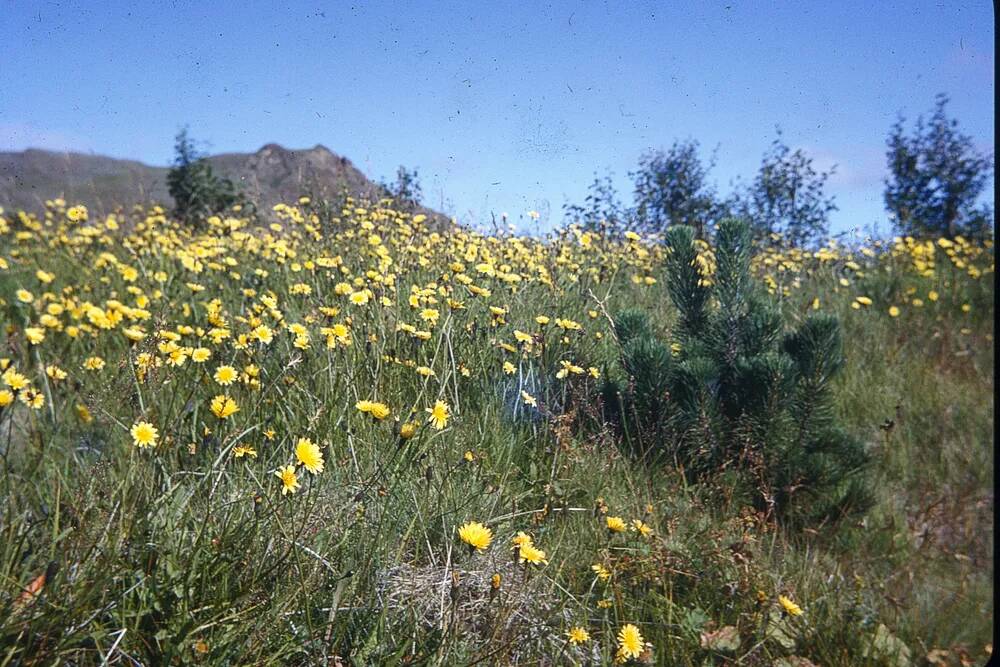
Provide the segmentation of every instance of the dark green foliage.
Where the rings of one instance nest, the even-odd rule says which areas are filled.
[[[696,140],[676,141],[668,150],[651,151],[641,156],[638,170],[630,175],[634,178],[635,214],[639,226],[650,231],[659,232],[666,230],[669,226],[684,225],[691,226],[699,238],[706,238],[711,227],[718,217],[719,209],[714,189],[708,182],[707,176],[714,164],[714,157],[710,159],[707,165],[703,164],[699,155],[699,145]]]
[[[799,246],[824,239],[828,234],[829,214],[837,208],[832,198],[824,193],[825,183],[834,172],[835,167],[827,171],[816,171],[812,160],[800,148],[793,151],[784,143],[780,128],[769,152],[765,154],[755,179],[746,191],[734,195],[727,205],[732,213],[748,220],[754,233],[758,238],[768,240],[775,234],[782,234],[787,242]]]
[[[565,204],[563,207],[565,215],[573,222],[590,231],[608,233],[618,232],[629,224],[633,212],[622,205],[612,182],[611,175],[607,174],[603,178],[599,178],[595,175],[594,181],[588,187],[588,192],[583,204]]]
[[[397,206],[403,210],[411,212],[419,208],[423,195],[418,173],[416,169],[410,170],[401,165],[397,170],[395,183],[382,185],[383,190],[393,199]]]
[[[605,415],[618,425],[625,446],[646,459],[655,455],[677,463],[694,479],[731,469],[739,472],[762,506],[789,520],[814,522],[838,517],[850,510],[864,509],[868,501],[863,474],[868,459],[861,444],[837,425],[833,409],[831,381],[844,364],[839,323],[833,316],[811,315],[789,334],[775,305],[758,288],[750,274],[751,232],[746,223],[732,219],[721,222],[717,235],[716,270],[710,281],[698,260],[693,229],[675,226],[668,233],[667,286],[679,318],[673,334],[675,353],[655,335],[647,317],[635,310],[622,312],[614,322],[621,349],[621,371],[626,380],[609,380],[604,387]]]
[[[169,192],[175,203],[175,213],[179,218],[192,223],[200,223],[210,216],[219,214],[239,203],[244,203],[235,186],[230,180],[217,176],[203,155],[199,153],[185,128],[177,135],[175,145],[175,161],[167,176],[167,181]]]
[[[886,181],[884,197],[886,208],[895,217],[895,225],[900,232],[916,236],[954,236],[962,234],[976,238],[987,236],[993,229],[993,211],[988,205],[976,203],[989,184],[992,168],[992,156],[977,151],[971,138],[959,132],[957,121],[946,116],[947,95],[938,95],[934,115],[926,126],[922,117],[918,118],[914,133],[908,137],[904,133],[902,116],[894,125],[887,140],[887,161],[890,174]]]
[[[670,251],[667,261],[667,272],[669,276],[677,276],[679,280],[668,282],[667,288],[673,302],[680,313],[680,322],[678,326],[678,337],[684,342],[694,344],[697,338],[705,332],[706,305],[711,292],[702,280],[702,271],[698,261],[698,254],[694,242],[694,231],[688,226],[678,226],[669,230],[666,237],[666,243]]]
[[[620,344],[624,346],[632,340],[638,337],[650,337],[652,334],[648,317],[644,311],[637,309],[627,309],[618,314],[614,319],[614,330]]]

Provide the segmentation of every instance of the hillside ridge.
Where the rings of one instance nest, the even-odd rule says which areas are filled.
[[[72,151],[57,151],[29,148],[18,152],[0,152],[0,205],[9,210],[41,211],[45,201],[61,197],[69,203],[82,203],[98,215],[140,204],[173,205],[165,182],[170,167],[149,165],[140,161]],[[333,199],[344,192],[356,198],[376,198],[381,189],[349,160],[321,144],[302,149],[290,149],[276,143],[268,143],[253,153],[222,153],[206,157],[216,173],[233,181],[265,212],[278,203],[293,203],[304,194]],[[446,219],[445,214],[429,209],[421,209],[428,217]]]

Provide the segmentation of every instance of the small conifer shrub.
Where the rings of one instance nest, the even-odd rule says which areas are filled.
[[[743,221],[728,219],[719,224],[714,274],[708,275],[698,260],[694,232],[690,227],[674,226],[667,234],[666,282],[678,317],[668,340],[656,335],[646,314],[632,308],[615,317],[615,332],[620,345],[620,369],[602,386],[604,417],[618,429],[622,445],[641,459],[673,462],[696,480],[724,471],[737,471],[761,507],[789,521],[809,523],[838,518],[848,512],[864,510],[869,503],[865,475],[868,457],[861,443],[836,424],[831,382],[844,363],[839,323],[832,315],[812,314],[793,329],[787,326],[774,302],[757,286],[750,273],[751,231]]]

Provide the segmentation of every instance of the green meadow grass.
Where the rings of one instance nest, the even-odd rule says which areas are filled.
[[[405,302],[410,286],[442,281],[444,250],[428,250],[431,264],[423,267],[401,249],[428,241],[398,235],[398,223],[379,222],[370,232],[355,219],[317,241],[302,233],[298,258],[341,252],[355,277],[376,261],[357,248],[366,234],[381,233],[399,261],[394,306],[355,308],[331,291],[336,278],[302,271],[228,240],[220,244],[239,262],[240,281],[216,271],[193,277],[170,251],[123,242],[124,232],[82,250],[57,242],[52,228],[2,236],[3,355],[47,395],[39,411],[15,402],[0,413],[0,665],[199,664],[608,664],[615,659],[618,630],[635,623],[651,647],[643,661],[664,664],[884,665],[983,662],[993,634],[993,249],[977,259],[991,268],[976,280],[941,260],[933,276],[918,276],[905,256],[867,261],[863,276],[809,263],[781,304],[791,323],[813,306],[842,318],[847,364],[836,385],[838,417],[870,448],[875,505],[866,515],[794,532],[762,519],[727,473],[695,485],[668,465],[645,466],[621,453],[610,430],[594,427],[596,381],[587,374],[556,380],[560,359],[604,370],[617,356],[606,316],[628,307],[644,308],[664,332],[673,320],[657,255],[644,266],[655,285],[632,283],[623,251],[608,247],[604,281],[557,279],[555,289],[531,281],[512,294],[496,283],[490,299],[462,296],[466,310],[442,310],[431,341],[421,342],[394,328],[415,318]],[[254,352],[261,389],[218,387],[210,376],[217,363],[242,368],[248,358],[227,343],[214,348],[211,362],[136,373],[136,353],[158,354],[152,332],[184,323],[206,327],[203,302],[220,298],[234,332],[256,301],[240,292],[247,285],[276,292],[286,322],[304,322],[325,302],[352,316],[353,345],[327,350],[320,336],[304,351],[275,326],[275,342]],[[82,300],[132,299],[119,275],[94,265],[103,250],[139,268],[143,293],[163,292],[147,306],[146,340],[131,345],[120,333],[70,338],[52,330],[40,346],[26,344],[23,333],[42,307],[17,301],[17,289],[57,293],[69,285]],[[502,355],[496,342],[513,342],[512,329],[537,330],[536,315],[573,318],[586,328],[566,347],[552,334],[536,355]],[[322,446],[326,469],[316,476],[299,469],[299,492],[284,495],[273,470],[294,461],[294,441],[308,435]],[[541,567],[518,565],[510,539],[525,530],[549,560]],[[468,520],[489,525],[494,540],[485,552],[471,553],[456,532]],[[135,448],[127,431],[142,416],[159,428],[159,446]],[[604,516],[644,520],[655,533],[611,535]],[[210,414],[209,399],[220,392],[234,396],[241,411],[223,421]],[[452,414],[444,431],[429,428],[425,411],[436,399],[447,401]],[[383,400],[393,411],[384,423],[357,412],[357,400]],[[565,635],[573,625],[588,629],[591,641],[572,646]],[[395,419],[422,424],[413,439],[401,439]],[[434,368],[435,378],[423,378],[391,357]],[[108,362],[102,371],[82,371],[83,360],[96,354]],[[782,613],[780,594],[804,609],[798,617]],[[504,323],[493,327],[487,305],[505,306]],[[35,595],[23,592],[47,567],[49,576]],[[43,371],[57,363],[70,377],[54,382]],[[312,296],[289,295],[291,284],[311,283]],[[255,446],[258,457],[232,455],[241,442]],[[573,241],[551,240],[546,262]],[[541,411],[523,404],[521,389],[537,397]],[[595,563],[614,572],[606,583],[594,576]],[[56,275],[50,286],[35,280],[39,268]],[[509,376],[500,369],[504,357],[520,368]],[[86,424],[75,410],[86,404],[94,418]],[[872,306],[851,307],[859,294],[872,298]],[[197,279],[207,290],[193,293],[184,283]],[[200,242],[180,234],[177,248]],[[492,244],[479,236],[461,244]]]

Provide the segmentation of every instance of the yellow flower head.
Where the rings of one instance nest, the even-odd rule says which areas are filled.
[[[518,549],[525,544],[532,544],[533,542],[531,536],[520,530],[512,539],[512,548]]]
[[[239,410],[238,406],[232,398],[225,395],[216,395],[211,402],[211,410],[215,416],[221,419],[227,418]]]
[[[282,495],[296,492],[300,487],[296,474],[294,466],[288,465],[276,470],[275,475],[282,481]]]
[[[363,413],[369,414],[376,419],[381,421],[390,415],[390,408],[382,403],[363,400],[356,403],[356,408]]]
[[[8,385],[12,390],[17,391],[22,389],[29,385],[30,382],[27,377],[22,374],[17,372],[11,366],[2,376],[4,383]]]
[[[470,549],[482,551],[488,547],[492,539],[492,531],[479,522],[468,522],[459,528],[459,536],[462,541],[469,545]]]
[[[105,365],[105,361],[101,357],[97,356],[91,356],[84,361],[83,365],[84,369],[96,371],[103,369]]]
[[[241,444],[233,448],[233,456],[236,458],[241,458],[245,456],[248,456],[252,458],[257,458],[257,453],[256,449],[249,445]]]
[[[617,656],[621,661],[638,658],[642,654],[645,642],[638,628],[632,624],[626,624],[620,630],[617,636],[619,647],[618,645]]]
[[[633,529],[644,537],[648,537],[653,534],[653,530],[650,526],[639,519],[634,519],[632,522]]]
[[[608,516],[606,519],[606,526],[610,532],[615,533],[625,532],[626,528],[626,524],[620,517],[614,516]]]
[[[39,391],[29,388],[21,393],[19,397],[23,403],[33,409],[38,410],[44,406],[45,400],[45,395]]]
[[[586,642],[591,638],[587,630],[578,626],[574,626],[567,631],[567,639],[571,644],[576,645]]]
[[[151,423],[144,421],[139,421],[132,426],[130,432],[132,436],[134,445],[139,448],[156,447],[158,436],[158,431]]]
[[[319,447],[308,438],[300,438],[297,443],[296,448],[296,456],[298,460],[310,473],[317,474],[323,471],[324,467],[324,462],[322,453]]]
[[[227,365],[222,365],[217,368],[213,376],[215,381],[219,384],[225,386],[231,385],[238,378],[238,373],[234,367]]]
[[[75,406],[75,410],[80,421],[84,423],[90,423],[93,419],[92,415],[86,405],[82,404],[78,404]]]
[[[610,579],[612,575],[610,571],[601,564],[598,563],[591,566],[592,571],[594,572],[598,579],[602,581],[606,581]]]
[[[417,423],[411,421],[405,423],[400,426],[399,435],[402,439],[407,440],[412,438],[416,433],[418,425]]]
[[[446,427],[449,416],[449,410],[448,406],[445,402],[438,400],[432,408],[425,408],[430,415],[428,421],[435,429],[440,430]]]
[[[798,616],[803,614],[803,610],[793,601],[789,598],[783,595],[779,595],[778,600],[784,611],[791,616]]]
[[[542,564],[547,564],[546,553],[542,550],[535,547],[531,542],[519,544],[518,563],[533,564],[537,565]]]

